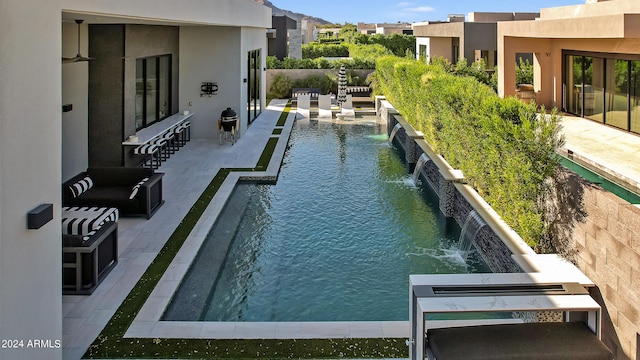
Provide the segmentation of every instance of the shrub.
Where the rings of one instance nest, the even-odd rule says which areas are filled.
[[[544,111],[537,113],[535,104],[525,104],[514,98],[500,99],[491,87],[478,81],[475,76],[455,76],[455,72],[475,71],[460,67],[451,74],[451,68],[438,62],[428,65],[420,61],[390,57],[384,57],[377,60],[375,80],[376,93],[382,92],[413,126],[424,133],[426,141],[454,167],[463,170],[467,181],[528,244],[535,246],[544,238],[549,236],[545,223],[545,210],[543,205],[548,193],[546,180],[554,176],[559,165],[554,151],[564,142],[559,133],[559,117],[554,113],[550,116],[544,116]]]
[[[322,93],[326,94],[332,92],[337,94],[337,77],[328,75],[323,76],[317,75],[311,75],[303,79],[295,80],[293,83],[293,88],[320,88]],[[287,99],[289,96],[287,94]]]
[[[284,99],[289,98],[293,87],[293,81],[287,76],[283,74],[279,74],[273,77],[271,86],[269,90],[269,94],[267,95],[270,99],[277,98]]]
[[[391,51],[385,47],[379,44],[365,45],[360,45],[352,44],[348,46],[349,51],[349,55],[351,58],[358,59],[366,61],[375,61],[376,58],[383,56],[392,55]]]
[[[325,58],[309,59],[302,59],[286,58],[282,61],[280,61],[274,57],[269,56],[266,61],[268,69],[339,69],[342,63],[348,69],[375,69],[375,60],[366,60],[357,58],[355,59],[349,59],[329,60]]]
[[[322,57],[349,57],[349,49],[346,45],[340,44],[328,44],[310,43],[308,44],[302,44],[302,55],[303,59],[314,59]]]
[[[389,50],[389,51],[397,56],[401,57],[406,55],[408,49],[412,54],[415,50],[416,44],[416,38],[412,35],[393,34],[389,35],[378,34],[370,35],[360,34],[353,37],[352,41],[356,44],[369,45],[377,44],[383,46]]]
[[[534,79],[533,78],[533,65],[526,59],[519,58],[519,60],[516,66],[516,84],[533,84]]]

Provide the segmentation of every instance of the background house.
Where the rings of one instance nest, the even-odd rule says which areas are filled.
[[[226,107],[233,107],[241,118],[241,134],[264,107],[264,71],[266,51],[265,29],[271,27],[271,10],[252,1],[223,0],[201,1],[142,0],[136,1],[27,0],[3,2],[0,13],[2,54],[0,60],[0,200],[0,339],[35,339],[50,340],[45,348],[0,349],[0,359],[62,359],[61,225],[60,220],[61,182],[92,165],[126,165],[128,160],[120,143],[137,129],[135,98],[138,66],[145,58],[160,64],[169,56],[170,81],[165,85],[170,92],[161,117],[186,110],[192,111],[192,138],[214,139],[217,133],[217,119]],[[27,230],[27,212],[41,204],[52,204],[54,218],[38,229]],[[219,87],[218,93],[211,97],[200,97],[201,82],[216,81]],[[96,60],[64,63],[62,57],[73,57],[79,52]],[[80,28],[80,49],[75,18],[84,20]]]
[[[488,70],[493,70],[497,62],[497,21],[533,20],[540,15],[536,13],[520,13],[506,12],[502,13],[488,12],[473,12],[468,14],[468,22],[463,15],[449,15],[446,22],[429,22],[413,24],[413,33],[416,38],[416,57],[427,62],[434,58],[443,58],[455,64],[460,58],[465,58],[469,63],[484,59]],[[531,60],[531,54],[518,54],[521,58]]]
[[[640,113],[636,110],[640,100],[640,95],[636,91],[640,86],[636,74],[640,66],[638,48],[640,37],[640,3],[632,0],[617,0],[613,1],[589,1],[581,5],[542,9],[540,19],[536,21],[500,22],[498,28],[499,68],[505,70],[500,72],[499,93],[503,96],[513,95],[515,91],[515,53],[525,51],[534,53],[534,86],[538,104],[542,104],[549,108],[556,107],[570,113],[635,133],[640,133]]]

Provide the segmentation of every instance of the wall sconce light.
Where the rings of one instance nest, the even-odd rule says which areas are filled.
[[[202,97],[206,95],[210,96],[211,97],[216,94],[218,90],[218,86],[216,82],[202,82],[201,87],[201,92],[200,96]]]
[[[40,228],[53,219],[53,204],[42,204],[28,212],[27,221],[27,229],[38,229]]]

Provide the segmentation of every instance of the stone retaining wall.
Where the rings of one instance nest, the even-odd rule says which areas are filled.
[[[416,131],[397,112],[387,101],[376,99],[377,114],[387,123],[387,133],[391,136],[392,129],[398,124],[402,125],[393,138],[394,145],[398,146],[403,155],[408,173],[412,173],[420,157],[424,153],[432,160],[420,167],[419,179],[429,185],[439,197],[439,206],[444,215],[454,219],[461,228],[474,207],[467,198],[475,199],[477,196],[463,196],[463,192],[475,192],[470,186],[456,184],[464,181],[462,177],[450,177],[455,170],[440,157],[430,151],[429,145],[424,141],[421,133]],[[491,225],[501,222],[495,220],[482,218],[488,223],[478,233],[473,243],[477,251],[493,272],[522,272],[521,267],[515,262],[511,256],[513,252],[495,232]]]

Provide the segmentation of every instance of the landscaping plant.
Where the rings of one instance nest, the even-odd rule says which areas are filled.
[[[546,117],[544,108],[538,113],[535,104],[526,104],[512,97],[501,99],[491,87],[478,81],[475,76],[458,76],[440,63],[429,65],[419,61],[389,56],[377,59],[375,80],[376,92],[384,94],[409,123],[424,133],[426,141],[454,167],[463,170],[466,180],[525,241],[535,249],[541,240],[548,237],[544,203],[549,191],[547,180],[555,175],[559,165],[555,152],[564,142],[560,133],[559,118],[554,112]]]

